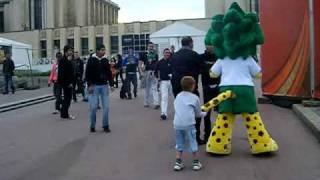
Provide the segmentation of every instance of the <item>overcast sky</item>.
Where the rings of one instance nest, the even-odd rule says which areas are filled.
[[[204,0],[111,0],[116,3],[120,6],[119,18],[119,22],[145,21],[154,20],[180,19],[195,18],[203,18],[205,15],[204,4]]]

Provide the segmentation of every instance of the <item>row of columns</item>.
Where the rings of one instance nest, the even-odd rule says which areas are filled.
[[[94,26],[89,26],[88,29],[88,35],[86,36],[81,36],[81,28],[79,27],[74,27],[74,35],[72,38],[74,41],[74,50],[79,52],[81,54],[82,47],[81,40],[83,38],[87,38],[88,40],[88,49],[91,50],[95,50],[96,46],[96,38],[100,36],[96,36],[96,27]],[[53,58],[54,56],[54,40],[60,40],[60,51],[62,51],[64,46],[67,45],[67,40],[71,38],[72,37],[68,37],[67,33],[68,33],[66,28],[61,28],[60,31],[60,37],[58,38],[54,38],[54,30],[50,29],[46,30],[46,35],[47,53],[47,57],[49,58]],[[103,37],[103,42],[106,47],[107,51],[108,56],[110,52],[108,52],[110,48],[110,38],[109,25],[103,25],[103,35],[100,37]],[[40,56],[40,51],[39,49],[39,54],[36,55]]]
[[[107,24],[113,24],[117,23],[118,13],[119,8],[105,1],[97,0],[42,0],[42,28],[55,28],[59,27],[82,26],[98,25]],[[8,3],[6,3],[2,9],[4,16],[4,22],[5,32],[16,31],[22,31],[27,29],[25,28],[34,29],[35,25],[35,14],[34,10],[35,4],[35,0],[13,0]]]

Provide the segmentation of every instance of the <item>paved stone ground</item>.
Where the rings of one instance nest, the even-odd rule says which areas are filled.
[[[143,94],[139,92],[139,98],[131,101],[123,101],[119,99],[117,90],[110,97],[110,119],[112,133],[108,134],[101,133],[101,119],[99,114],[97,125],[98,133],[90,134],[88,130],[88,108],[86,103],[72,104],[71,112],[77,116],[77,120],[69,121],[62,121],[58,116],[50,114],[53,109],[53,102],[50,102],[0,114],[0,180],[6,180],[149,180],[210,180],[214,179],[225,180],[320,180],[320,146],[316,139],[295,115],[291,110],[281,108],[271,105],[260,105],[259,108],[267,128],[275,140],[279,143],[280,149],[276,155],[272,156],[255,157],[250,154],[243,123],[240,118],[235,124],[233,139],[233,154],[225,157],[217,157],[208,155],[204,150],[204,145],[200,149],[200,159],[204,167],[201,172],[193,172],[190,167],[191,161],[190,155],[185,157],[186,170],[179,172],[173,172],[172,167],[174,160],[174,138],[172,124],[173,109],[170,105],[170,121],[159,121],[159,111],[143,108]]]
[[[317,108],[311,108],[313,112],[315,112],[319,117],[320,119],[320,107],[315,107]]]
[[[0,94],[0,105],[1,105],[18,101],[26,99],[34,98],[45,95],[52,94],[53,94],[52,86],[48,88],[43,88],[35,90],[24,90],[18,91],[14,94],[10,94],[12,93],[6,95]]]

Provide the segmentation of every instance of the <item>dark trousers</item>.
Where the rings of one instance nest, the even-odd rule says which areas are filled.
[[[119,81],[119,77],[120,75],[121,83],[124,84],[123,71],[124,70],[119,70],[121,71],[117,72],[116,76],[115,87],[118,88],[119,86],[118,85]]]
[[[4,79],[5,85],[4,93],[8,93],[9,91],[9,85],[13,93],[15,92],[15,87],[13,82],[13,78],[12,75],[4,75]]]
[[[83,81],[80,79],[76,80],[73,84],[72,95],[74,101],[76,102],[77,100],[77,94],[80,93],[82,94],[83,98],[85,97],[84,88]]]
[[[62,86],[63,96],[62,103],[61,114],[61,118],[69,118],[69,110],[71,102],[72,96],[72,87],[68,86]]]
[[[219,89],[217,88],[211,88],[208,86],[203,86],[203,93],[204,103],[206,103],[208,102],[217,96],[218,96],[219,92]],[[209,139],[211,131],[211,122],[210,118],[211,114],[211,110],[210,110],[207,115],[204,119],[204,130],[205,134],[204,135],[204,139],[207,141]]]
[[[137,95],[137,74],[126,74],[126,88],[127,86],[126,90],[128,94],[129,98],[130,97],[132,96],[131,91],[131,85],[132,83],[134,88],[133,92],[134,90],[134,95]]]
[[[62,99],[62,89],[60,85],[56,83],[54,83],[53,90],[54,95],[56,100],[55,103],[55,109],[59,111],[61,111]]]

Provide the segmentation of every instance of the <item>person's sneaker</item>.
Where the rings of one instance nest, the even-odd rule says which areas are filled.
[[[132,96],[130,94],[127,99],[130,100],[132,99]]]
[[[83,98],[85,99],[81,100],[84,102],[88,102],[88,99]]]
[[[184,165],[181,160],[179,160],[177,159],[174,166],[174,171],[179,171],[183,170],[184,166]]]
[[[108,128],[110,127],[105,127],[103,128],[105,133],[110,133],[112,131]]]
[[[153,108],[156,110],[157,110],[161,107],[158,105],[157,105]]]
[[[137,94],[134,94],[134,97],[137,98],[138,97]]]
[[[93,133],[97,132],[96,131],[95,128],[90,128],[90,132]]]
[[[194,160],[192,164],[192,167],[194,171],[198,171],[201,170],[202,166],[202,164],[198,161],[200,160]]]
[[[60,111],[56,110],[51,113],[53,114],[59,114],[59,112]]]
[[[71,120],[75,120],[77,118],[75,116],[71,115],[70,114],[68,119]]]
[[[159,117],[163,120],[167,120],[167,116],[163,114]]]
[[[149,108],[151,106],[147,105],[144,105],[145,108]]]

